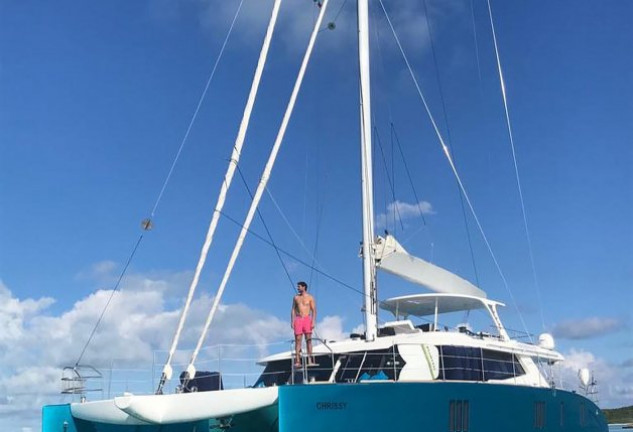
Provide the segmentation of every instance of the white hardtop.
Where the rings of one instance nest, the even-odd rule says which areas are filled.
[[[397,317],[406,316],[424,317],[453,312],[467,311],[479,309],[483,309],[496,308],[496,306],[505,306],[505,304],[485,298],[471,295],[448,293],[431,293],[427,294],[416,294],[391,298],[381,302],[380,305],[381,309],[386,310],[392,313]]]
[[[353,337],[338,341],[332,341],[316,345],[313,350],[314,356],[325,355],[337,355],[362,351],[387,349],[395,345],[420,345],[445,346],[449,345],[456,346],[465,346],[483,348],[556,362],[563,360],[563,356],[554,350],[541,347],[537,345],[529,344],[484,333],[466,333],[456,329],[440,331],[425,331],[412,325],[411,320],[388,322],[381,329],[392,328],[396,331],[394,335],[379,337],[371,342],[359,337]],[[259,360],[258,364],[264,366],[270,362],[285,360],[290,361],[294,355],[294,351],[286,351],[265,357]]]

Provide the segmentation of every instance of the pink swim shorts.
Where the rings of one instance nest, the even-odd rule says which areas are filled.
[[[312,318],[309,316],[302,317],[297,315],[294,320],[294,335],[309,334],[312,332]]]

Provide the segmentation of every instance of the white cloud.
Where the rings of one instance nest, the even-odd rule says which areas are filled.
[[[352,329],[351,333],[360,334],[366,333],[365,332],[365,325],[363,324],[359,324]]]
[[[51,315],[47,309],[53,302],[52,298],[32,299],[19,299],[0,282],[0,323],[11,330],[0,335],[0,423],[18,431],[23,427],[38,431],[41,405],[68,402],[59,393],[62,366],[74,364],[104,306],[111,294],[111,290],[99,290],[76,302],[72,307],[58,315]],[[149,392],[153,390],[180,314],[171,294],[184,292],[188,286],[187,273],[163,274],[164,278],[131,273],[125,285],[130,289],[117,292],[81,362],[100,368],[105,376],[100,384],[107,398],[110,387],[113,394],[126,390]],[[252,382],[260,370],[253,364],[256,358],[275,352],[291,349],[291,330],[287,321],[243,304],[222,304],[196,364],[200,370],[227,370],[228,364],[235,363],[236,373],[225,374],[225,386]],[[633,379],[623,373],[627,363],[615,366],[586,352],[572,351],[561,369],[569,383],[577,382],[577,370],[583,366],[594,370],[602,388],[601,396],[605,403],[614,405],[632,395]],[[188,349],[178,351],[173,364],[176,371],[182,370],[188,361],[213,298],[202,294],[193,303],[181,344]],[[344,320],[337,316],[324,316],[317,325],[317,336],[329,340],[343,339]],[[111,365],[117,370],[111,377],[109,371]],[[363,332],[362,324],[352,331]],[[111,271],[116,274],[116,266],[110,266]],[[100,277],[109,278],[106,270]],[[101,395],[88,395],[94,398]]]
[[[621,364],[613,364],[587,351],[571,349],[568,353],[565,353],[565,360],[557,366],[557,384],[568,390],[580,391],[578,373],[580,369],[587,368],[593,375],[597,383],[598,396],[601,407],[611,408],[624,406],[633,396],[633,376],[625,373],[625,367]]]
[[[46,297],[36,300],[30,299],[22,300],[13,297],[8,288],[0,280],[0,328],[3,330],[0,333],[0,349],[5,345],[9,346],[11,342],[22,338],[25,331],[24,322],[34,315],[47,308],[55,302],[52,298]]]
[[[111,294],[111,290],[100,289],[78,301],[69,309],[58,315],[45,314],[54,300],[50,298],[20,300],[4,285],[0,282],[0,324],[4,331],[0,332],[0,422],[5,430],[19,430],[23,427],[39,430],[40,409],[44,404],[69,402],[60,394],[62,367],[75,364],[81,351]],[[129,389],[135,391],[150,392],[161,369],[179,317],[182,301],[174,302],[173,295],[177,292],[180,298],[188,286],[187,273],[164,274],[164,278],[130,273],[124,285],[127,289],[115,293],[104,317],[80,363],[95,366],[103,372],[103,381],[94,384],[107,392],[110,387],[114,394]],[[224,304],[219,308],[200,358],[200,368],[205,368],[218,351],[206,349],[218,344],[240,344],[249,348],[223,349],[224,360],[233,355],[250,374],[243,379],[253,379],[259,372],[254,360],[272,351],[290,349],[291,330],[288,324],[271,315],[242,304]],[[174,360],[174,370],[184,368],[196,343],[212,301],[211,297],[203,295],[194,300],[180,346],[188,348],[178,352]],[[97,267],[99,281],[106,281],[116,274],[116,266]],[[287,341],[275,347],[268,346],[275,341]],[[118,370],[110,377],[109,367],[113,367]],[[208,367],[219,367],[216,361]],[[328,323],[325,328],[336,328]]]
[[[424,215],[431,215],[435,214],[431,203],[423,200],[417,203],[409,203],[396,200],[388,205],[386,213],[381,213],[376,216],[376,224],[378,229],[390,226],[392,226],[397,223],[412,219]]]
[[[321,321],[317,323],[315,335],[319,338],[328,341],[333,341],[345,339],[346,335],[343,330],[343,321],[341,317],[335,316],[325,316]]]
[[[99,262],[92,265],[89,271],[85,272],[81,272],[78,276],[78,278],[85,278],[94,279],[99,278],[105,276],[110,276],[117,269],[117,265],[114,261],[108,260],[103,261]]]
[[[552,332],[554,336],[563,339],[586,339],[616,332],[624,328],[625,324],[622,320],[611,318],[590,317],[585,319],[577,320],[570,320],[564,321],[555,325]]]

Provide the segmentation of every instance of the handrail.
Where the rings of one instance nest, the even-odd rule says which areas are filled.
[[[86,393],[103,391],[101,381],[99,388],[92,388],[88,387],[88,383],[92,383],[95,379],[102,380],[103,376],[95,367],[88,365],[78,365],[72,366],[64,367],[62,371],[62,375],[61,379],[62,383],[62,394],[76,395],[80,395],[82,402],[86,397]]]
[[[300,350],[302,358],[301,369],[303,373],[302,381],[305,383],[307,380],[307,370],[306,368],[307,364],[313,360],[309,358],[307,363],[305,360],[308,356],[308,354],[301,351]],[[312,337],[311,340],[319,342],[324,346],[330,351],[331,361],[332,366],[334,369],[334,356],[335,354],[331,347],[328,345],[326,340],[321,338],[316,337]],[[293,386],[295,383],[295,373],[296,369],[294,361],[291,361],[291,375],[290,382]],[[291,353],[295,352],[296,346],[296,341],[292,339],[292,348]],[[314,352],[311,356],[314,357]]]
[[[315,360],[321,365],[307,367],[307,361],[302,361],[302,376],[295,373],[300,369],[294,368],[292,343],[289,339],[284,342],[289,350],[272,362],[257,363],[270,352],[277,351],[280,343],[221,344],[205,349],[199,363],[202,371],[219,372],[225,389],[231,389],[266,385],[309,384],[313,382],[350,382],[384,380],[381,370],[386,374],[389,380],[398,381],[404,370],[407,380],[424,381],[429,379],[428,369],[437,381],[467,380],[472,381],[501,381],[511,383],[535,385],[550,385],[553,378],[559,374],[556,369],[549,368],[546,359],[533,358],[541,376],[531,372],[523,362],[512,358],[529,356],[521,346],[506,350],[506,354],[488,354],[485,347],[474,347],[465,354],[458,350],[449,351],[442,346],[438,346],[438,354],[444,354],[440,362],[437,358],[431,371],[423,359],[411,362],[403,350],[408,345],[420,346],[419,342],[394,341],[376,353],[363,348],[355,352],[336,352],[336,346],[321,338],[313,338],[316,348]],[[134,368],[129,360],[108,360],[97,366],[109,372],[102,377],[97,368],[85,369],[77,375],[72,367],[64,370],[65,394],[78,395],[102,389],[94,383],[102,378],[103,393],[109,397],[127,392],[138,394],[151,394],[160,371],[149,360],[145,368],[139,367],[137,361]],[[180,361],[173,366],[178,370],[185,370],[188,352],[182,350],[176,357]],[[556,377],[557,387],[571,389],[572,382],[561,383]],[[175,383],[165,390],[170,393],[175,391]],[[306,359],[305,348],[301,354]]]

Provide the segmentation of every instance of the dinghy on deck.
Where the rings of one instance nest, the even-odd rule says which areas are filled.
[[[193,422],[206,419],[216,419],[235,415],[274,405],[278,398],[278,387],[267,387],[265,388],[250,388],[204,392],[182,393],[163,395],[126,395],[109,400],[71,404],[71,410],[73,417],[84,420],[101,423],[127,425],[166,424]]]

